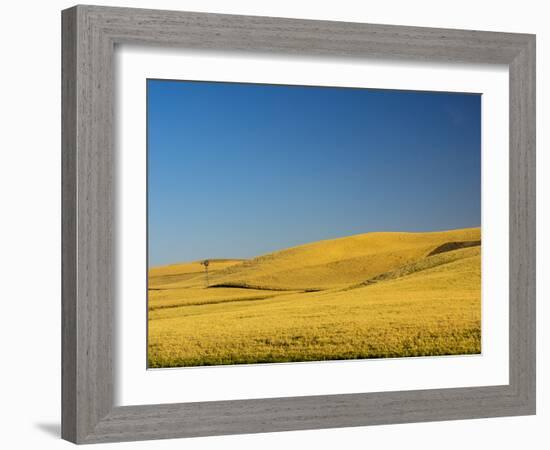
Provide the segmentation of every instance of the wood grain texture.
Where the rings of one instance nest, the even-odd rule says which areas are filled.
[[[77,6],[63,12],[62,102],[63,240],[62,338],[63,370],[62,407],[62,437],[73,442],[87,443],[261,432],[531,414],[535,413],[535,39],[533,35],[320,21],[85,6]],[[173,46],[193,49],[294,54],[301,56],[324,55],[334,58],[375,58],[442,61],[509,65],[510,78],[510,384],[502,386],[280,398],[272,399],[113,407],[113,375],[114,253],[114,201],[113,163],[116,158],[113,133],[113,46],[123,43]]]
[[[536,293],[536,172],[535,168],[536,150],[536,117],[535,42],[533,38],[520,52],[509,65],[510,79],[510,153],[509,158],[510,182],[509,186],[510,208],[510,263],[509,267],[510,317],[510,384],[518,390],[517,394],[534,412],[536,400],[536,348],[535,344],[536,330]]]
[[[76,314],[77,302],[76,281],[76,211],[77,207],[76,198],[76,82],[76,10],[72,9],[62,15],[62,33],[63,37],[62,46],[62,368],[62,436],[72,441],[76,440],[76,424],[75,420],[77,407],[76,398],[76,357],[77,353]]]

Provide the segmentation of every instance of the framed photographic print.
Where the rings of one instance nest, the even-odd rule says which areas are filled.
[[[535,412],[535,41],[533,35],[87,6],[77,6],[63,11],[63,438],[78,443],[86,443],[247,433],[531,414]]]

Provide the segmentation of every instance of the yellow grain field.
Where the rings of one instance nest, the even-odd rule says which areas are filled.
[[[370,233],[298,246],[248,260],[209,260],[207,285],[205,268],[200,261],[153,268],[148,272],[148,363],[151,368],[210,365],[264,363],[439,355],[473,354],[481,352],[481,234],[478,228],[428,233]]]

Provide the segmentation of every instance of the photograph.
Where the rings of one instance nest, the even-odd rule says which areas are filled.
[[[550,380],[550,307],[540,308],[550,296],[550,213],[550,155],[550,87],[550,29],[546,2],[463,2],[439,8],[433,0],[374,2],[320,2],[232,0],[103,1],[96,4],[35,0],[3,3],[2,138],[2,326],[2,449],[68,450],[72,444],[96,450],[358,450],[369,448],[416,450],[536,450],[549,448]]]
[[[391,90],[351,87],[288,85],[189,80],[147,79],[147,365],[149,369],[247,364],[287,363],[482,354],[481,308],[481,93]]]

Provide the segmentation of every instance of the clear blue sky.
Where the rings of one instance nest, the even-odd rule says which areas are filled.
[[[481,95],[401,91],[157,80],[148,80],[148,228],[149,262],[150,266],[209,258],[248,258],[276,250],[309,242],[374,231],[427,231],[480,226]]]

